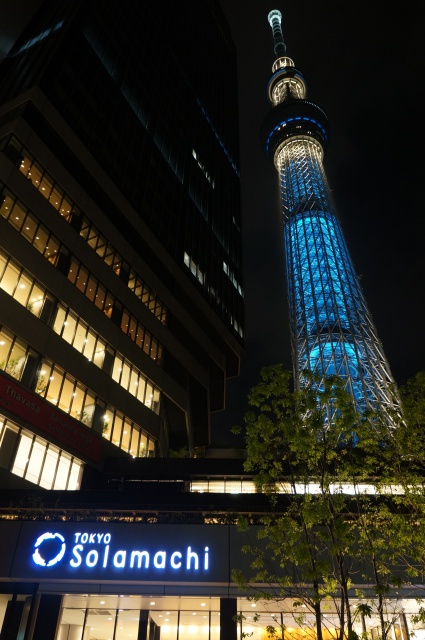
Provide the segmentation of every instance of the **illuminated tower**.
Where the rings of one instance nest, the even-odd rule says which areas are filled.
[[[327,116],[317,105],[305,99],[306,85],[303,77],[287,54],[281,28],[281,12],[274,10],[267,16],[273,32],[276,59],[272,68],[273,73],[268,84],[268,95],[273,107],[262,125],[267,156],[272,160],[279,174],[282,210],[284,218],[284,239],[289,298],[291,339],[296,386],[303,386],[303,370],[309,370],[324,376],[335,374],[347,380],[347,387],[360,411],[368,407],[386,408],[392,404],[391,387],[394,383],[344,240],[323,166],[323,150],[328,138]]]

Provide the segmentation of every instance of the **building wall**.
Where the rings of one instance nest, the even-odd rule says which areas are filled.
[[[235,52],[220,6],[212,0],[197,7],[197,29],[174,2],[157,6],[123,1],[117,14],[116,3],[93,0],[60,6],[47,0],[29,23],[2,64],[0,120],[1,261],[0,368],[34,402],[34,395],[54,406],[70,430],[91,430],[121,456],[158,456],[185,445],[189,450],[209,444],[209,413],[224,406],[226,378],[237,375],[243,348],[243,312]],[[54,450],[58,474],[60,457],[75,453],[62,437],[17,414],[3,396],[2,428],[15,448],[3,456],[8,471],[13,467],[16,454],[37,449],[45,462]],[[103,442],[99,465],[110,452]],[[79,463],[89,464],[89,457],[80,456]],[[22,477],[34,477],[23,468]]]

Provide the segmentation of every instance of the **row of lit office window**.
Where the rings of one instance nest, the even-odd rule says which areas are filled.
[[[141,428],[118,411],[105,403],[75,379],[46,358],[43,357],[37,378],[36,389],[37,393],[56,406],[89,427],[93,427],[96,410],[101,412],[100,420],[103,436],[134,457],[153,455],[155,447],[153,440],[148,441],[147,435],[141,431]],[[159,394],[149,393],[152,389],[143,391],[148,396],[153,410],[157,413],[159,409]]]
[[[0,214],[55,266],[62,268],[60,263],[65,264],[62,270],[69,280],[109,318],[111,318],[116,299],[75,257],[68,258],[66,249],[39,221],[16,197],[12,192],[3,188],[2,194],[3,202],[0,206]],[[120,325],[122,331],[159,365],[163,364],[163,347],[141,323],[127,310],[123,308]]]
[[[207,493],[230,493],[234,494],[245,493],[262,493],[261,489],[256,485],[254,481],[246,478],[233,479],[222,478],[220,479],[212,479],[192,480],[190,483],[190,492]],[[368,483],[335,482],[329,485],[329,491],[334,494],[343,495],[402,495],[404,491],[403,486],[389,484],[386,486],[378,486]],[[311,495],[320,495],[322,490],[318,482],[292,483],[283,480],[267,487],[269,490],[276,494]]]
[[[35,381],[33,387],[36,393],[75,419],[81,422],[89,428],[93,427],[94,421],[99,421],[103,436],[134,457],[139,456],[154,455],[155,443],[142,431],[140,426],[131,421],[120,412],[108,405],[91,391],[72,376],[46,358],[41,358],[35,377]],[[12,377],[18,380],[22,380],[28,360],[36,361],[40,358],[39,354],[33,350],[22,340],[5,328],[0,326],[0,369],[5,371]],[[144,403],[150,403],[150,407],[155,413],[159,413],[159,391],[146,384],[143,393]],[[131,377],[131,371],[125,370],[124,377],[128,384],[138,382]],[[115,379],[122,377],[119,365],[121,363],[115,362]]]
[[[121,272],[122,258],[109,242],[88,219],[85,215],[83,218],[80,234],[87,242],[118,275]],[[156,317],[164,324],[166,324],[168,313],[166,307],[159,298],[136,272],[130,267],[127,285],[130,290],[134,293],[151,312]]]
[[[101,369],[110,375],[119,384],[155,413],[159,413],[159,402],[160,392],[139,370],[120,354],[107,345],[100,336],[91,330],[89,326],[71,311],[63,306],[58,304],[55,320],[53,326],[54,331]],[[106,352],[110,353],[112,365],[105,369],[105,356]]]
[[[223,263],[223,270],[226,274],[239,294],[243,297],[243,292],[241,286],[235,276],[232,270],[229,266],[224,260]]]
[[[229,493],[233,494],[248,493],[257,493],[258,491],[254,482],[243,478],[235,479],[224,479],[214,479],[192,480],[190,483],[190,492],[205,493]]]
[[[24,343],[18,340],[16,336],[0,325],[0,370],[4,371],[14,378],[20,380],[22,377],[24,366],[30,353],[29,347]],[[31,355],[37,355],[31,351]]]
[[[146,378],[143,374],[120,354],[115,352],[106,342],[72,311],[59,303],[57,306],[53,326],[54,331],[97,366],[101,369],[105,370],[104,364],[106,350],[111,354],[111,371],[106,371],[116,381],[150,409],[158,412],[159,398],[159,391]],[[40,317],[47,294],[45,290],[38,285],[31,276],[22,269],[9,257],[0,250],[0,288],[10,294],[13,298],[32,312],[35,316]]]
[[[14,474],[46,489],[63,490],[75,490],[79,488],[82,473],[83,463],[58,447],[37,436],[28,430],[20,427],[0,414],[0,450],[12,445],[17,450],[13,458],[10,471]],[[6,457],[9,452],[5,452]]]
[[[205,274],[201,270],[199,266],[187,252],[184,252],[183,261],[185,265],[199,282],[203,285],[206,281]],[[244,337],[243,326],[229,313],[229,320],[231,324],[241,337]],[[223,269],[233,283],[236,289],[238,286],[237,281],[229,276],[229,269],[226,263],[223,261]],[[220,300],[212,286],[207,285],[210,292],[219,304]],[[243,296],[241,289],[239,293]]]
[[[91,274],[76,258],[72,257],[67,277],[75,286],[111,319],[114,307],[116,306],[116,299],[105,288],[96,277]],[[122,331],[139,347],[152,359],[161,366],[163,362],[163,348],[156,338],[126,309],[122,307],[120,327]]]
[[[91,362],[101,369],[103,368],[107,343],[73,312],[69,309],[58,303],[53,326],[53,330],[76,349]]]
[[[0,214],[16,229],[45,257],[56,266],[59,259],[61,244],[30,210],[11,193],[5,189],[3,184],[0,183],[1,192],[0,195]]]
[[[39,286],[36,281],[6,254],[0,248],[0,288],[10,295],[18,302],[29,310],[35,315],[39,317],[43,308],[46,297],[46,293],[45,289]]]
[[[13,136],[2,142],[3,151],[7,146],[9,156],[11,147],[20,161],[19,169],[63,217],[69,222],[76,218],[81,220],[80,234],[86,241],[116,274],[120,273],[123,262],[123,258],[107,239],[87,217],[69,196],[15,136]],[[164,325],[167,321],[167,309],[160,299],[134,270],[130,269],[128,286],[133,292]]]

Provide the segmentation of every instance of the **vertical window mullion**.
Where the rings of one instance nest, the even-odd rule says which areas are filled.
[[[70,408],[69,415],[72,416],[72,409],[74,402],[74,398],[76,397],[77,381],[78,380],[74,379],[73,390],[70,406]]]
[[[62,455],[62,451],[59,447],[59,449],[57,457],[56,464],[52,479],[51,490],[55,485],[56,479],[59,466]],[[50,444],[47,445],[50,446]]]
[[[60,402],[62,395],[63,389],[65,382],[67,374],[63,371],[61,374],[61,381],[59,389],[56,407],[59,409],[60,409]]]
[[[31,445],[28,454],[27,463],[26,461],[24,472],[22,477],[25,479],[27,474],[28,466],[30,462],[33,449],[36,436],[34,435],[33,434]],[[21,436],[22,433],[22,429],[19,430],[19,435]]]
[[[51,444],[47,442],[47,443],[44,447],[44,452],[42,462],[40,466],[40,468],[36,484],[39,485],[40,483],[46,460],[47,454],[48,449],[50,445]]]

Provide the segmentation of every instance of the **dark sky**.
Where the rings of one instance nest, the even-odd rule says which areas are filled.
[[[424,192],[425,182],[424,131],[425,35],[419,2],[389,3],[378,0],[309,0],[273,3],[262,0],[222,0],[238,52],[243,231],[244,237],[246,334],[246,353],[240,378],[228,382],[227,398],[228,410],[213,417],[213,439],[216,444],[239,441],[226,435],[234,423],[242,424],[247,392],[258,380],[261,367],[278,363],[292,370],[290,348],[284,260],[277,173],[264,157],[259,138],[260,123],[270,107],[266,94],[266,86],[274,59],[272,34],[267,19],[268,12],[274,8],[281,10],[284,37],[289,55],[307,82],[307,97],[324,109],[330,121],[331,139],[325,155],[325,167],[347,243],[371,313],[395,380],[400,385],[420,370],[425,370],[425,219]]]

